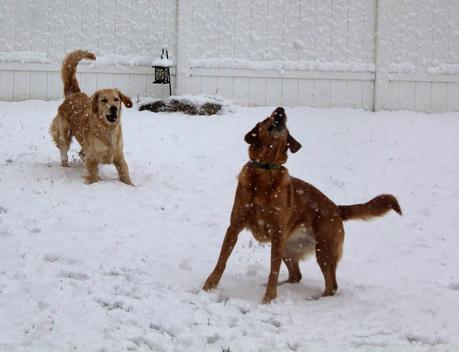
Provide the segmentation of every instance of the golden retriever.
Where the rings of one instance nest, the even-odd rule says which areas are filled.
[[[68,167],[68,151],[74,135],[82,148],[80,153],[87,169],[86,182],[90,184],[100,180],[98,169],[98,164],[114,164],[118,172],[120,181],[132,186],[127,164],[123,154],[123,140],[120,120],[121,116],[121,102],[128,108],[133,106],[131,100],[117,89],[106,89],[98,90],[90,97],[81,92],[76,76],[76,69],[79,62],[83,59],[95,60],[95,55],[87,51],[77,50],[67,55],[63,61],[61,73],[64,86],[65,101],[59,106],[57,115],[52,122],[50,132],[56,145],[60,151],[62,166]]]
[[[229,226],[225,235],[218,261],[215,268],[205,282],[203,289],[209,290],[217,286],[225,269],[227,261],[236,244],[240,231],[246,228],[251,231],[256,240],[263,242],[271,242],[271,267],[266,291],[262,303],[268,303],[277,297],[278,278],[281,262],[285,263],[289,274],[287,282],[292,283],[299,282],[302,277],[298,261],[315,252],[316,258],[325,279],[325,289],[323,296],[333,296],[337,290],[336,269],[342,255],[344,236],[343,221],[354,219],[368,220],[374,217],[381,216],[392,209],[401,215],[401,209],[395,197],[391,195],[380,195],[364,204],[338,206],[312,185],[291,176],[283,165],[287,160],[287,150],[296,153],[302,145],[291,136],[286,126],[286,115],[284,109],[279,107],[267,118],[255,126],[244,138],[249,145],[249,153],[250,161],[244,165],[240,174]]]

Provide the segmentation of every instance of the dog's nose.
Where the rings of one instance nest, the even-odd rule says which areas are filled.
[[[285,111],[283,107],[279,107],[275,109],[274,114],[280,116],[281,116],[285,115]]]
[[[110,109],[110,113],[112,114],[116,114],[117,112],[117,107],[115,106],[111,106]]]

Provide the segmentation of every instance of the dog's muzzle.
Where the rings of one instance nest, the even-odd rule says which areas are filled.
[[[269,130],[273,130],[277,132],[281,132],[285,127],[286,123],[286,116],[285,111],[282,107],[278,107],[273,113],[273,124]]]
[[[110,114],[108,115],[106,115],[107,120],[112,123],[114,123],[117,119],[117,107],[113,106],[111,107],[110,108]]]

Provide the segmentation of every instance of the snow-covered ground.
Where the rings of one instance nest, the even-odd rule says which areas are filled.
[[[236,185],[236,176],[248,155],[243,135],[270,112],[273,108],[238,108],[236,112],[214,117],[191,117],[125,110],[123,120],[126,156],[136,188],[117,182],[114,167],[102,168],[102,182],[90,186],[83,184],[83,165],[77,160],[78,145],[73,143],[71,168],[59,167],[59,154],[47,132],[59,102],[28,101],[20,103],[0,103],[0,351],[9,351],[245,351],[457,351],[459,347],[459,216],[459,165],[458,160],[459,114],[425,115],[407,112],[372,113],[352,110],[287,109],[289,130],[304,146],[286,163],[291,173],[315,185],[338,204],[359,203],[385,191],[398,196],[405,217],[393,213],[372,222],[347,222],[344,256],[338,271],[339,291],[335,297],[310,300],[324,288],[321,272],[312,258],[302,264],[303,279],[299,284],[280,286],[278,299],[272,305],[260,305],[269,268],[269,246],[259,246],[246,231],[242,234],[218,289],[211,293],[201,292],[201,286],[215,264],[228,221]],[[287,272],[282,268],[281,280]]]

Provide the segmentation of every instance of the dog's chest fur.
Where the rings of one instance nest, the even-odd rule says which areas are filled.
[[[94,139],[94,151],[100,155],[102,155],[108,153],[111,148],[111,146],[105,143],[100,139],[96,137]]]
[[[117,137],[116,132],[113,128],[113,130],[106,134],[102,136],[93,136],[92,146],[93,152],[97,155],[98,159],[104,163],[109,164],[113,163],[114,156],[114,152],[117,148]]]
[[[272,237],[278,235],[279,226],[286,225],[291,214],[291,204],[292,198],[289,193],[291,187],[287,170],[278,170],[271,172],[264,170],[245,169],[241,174],[239,178],[240,183],[245,189],[247,204],[245,204],[249,211],[247,227],[259,242],[267,242],[271,241]]]
[[[304,258],[314,253],[316,249],[316,235],[312,230],[308,223],[299,223],[292,228],[294,206],[295,190],[287,170],[274,172],[270,172],[255,170],[245,167],[240,175],[239,181],[245,190],[248,201],[246,205],[250,210],[247,224],[247,228],[251,231],[256,240],[260,242],[270,242],[274,236],[279,236],[278,230],[282,225],[284,230],[290,232],[282,234],[287,237],[284,255],[297,261]]]

